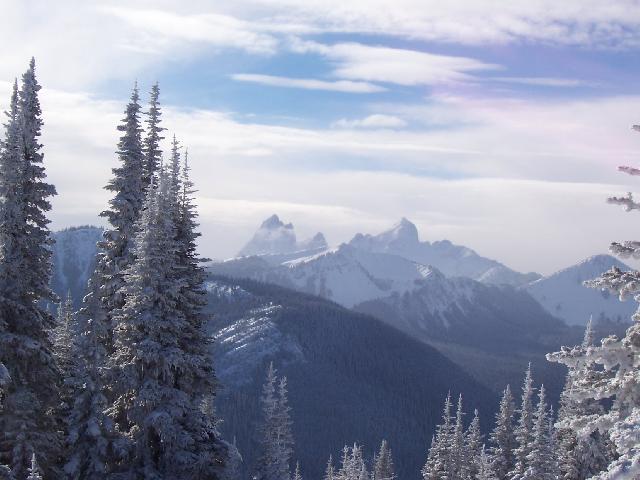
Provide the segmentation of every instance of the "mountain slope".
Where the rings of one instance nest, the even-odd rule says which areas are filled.
[[[212,334],[217,340],[215,347],[216,363],[223,389],[218,398],[218,410],[225,420],[222,429],[227,438],[235,438],[249,465],[257,454],[253,433],[256,425],[260,390],[268,362],[273,361],[277,369],[288,378],[297,447],[296,452],[307,478],[321,478],[329,453],[337,458],[343,445],[357,441],[373,448],[385,436],[392,446],[401,479],[418,478],[434,428],[439,419],[442,402],[449,390],[455,396],[462,391],[469,410],[478,407],[487,423],[496,405],[496,397],[434,349],[371,317],[353,312],[325,300],[273,286],[245,280],[239,281],[215,277],[207,284],[209,293],[209,310],[214,316],[211,325]]]
[[[518,384],[528,362],[532,361],[553,396],[557,395],[562,385],[564,371],[545,362],[544,355],[564,344],[575,344],[580,338],[581,330],[567,327],[562,321],[549,314],[525,291],[506,285],[488,285],[466,278],[448,278],[432,267],[428,275],[416,282],[416,288],[407,292],[367,301],[355,306],[354,310],[372,315],[401,330],[435,347],[472,374],[480,381],[496,391],[500,391],[507,383]]]
[[[52,288],[59,297],[64,298],[70,292],[75,307],[79,307],[86,290],[87,282],[95,266],[96,243],[102,239],[103,228],[91,226],[83,226],[79,227],[73,227],[52,233],[55,241],[53,248],[53,271],[51,283]]]
[[[617,267],[623,270],[631,270],[628,266],[610,255],[597,255],[588,258],[577,264],[540,279],[524,287],[549,313],[562,319],[571,325],[585,325],[592,315],[595,322],[629,322],[638,305],[632,301],[620,302],[617,297],[606,291],[599,291],[588,288],[583,285],[584,281],[595,278],[613,266]]]

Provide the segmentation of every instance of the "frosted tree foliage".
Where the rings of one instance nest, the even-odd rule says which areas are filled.
[[[110,228],[104,232],[104,240],[99,243],[99,251],[96,263],[96,288],[90,290],[90,295],[100,295],[100,304],[94,305],[94,309],[99,305],[111,323],[113,311],[122,307],[124,303],[123,289],[124,283],[123,273],[132,263],[134,258],[133,246],[138,218],[144,202],[143,173],[143,156],[141,136],[142,130],[139,117],[140,109],[138,89],[135,85],[125,112],[125,117],[117,128],[122,134],[119,141],[117,153],[120,165],[112,170],[113,176],[105,188],[114,195],[109,202],[109,208],[99,214],[109,222]],[[108,338],[107,348],[112,349],[112,339]],[[110,325],[109,338],[114,325]],[[90,296],[85,300],[90,302]]]
[[[287,396],[286,377],[278,379],[276,370],[271,362],[268,369],[261,399],[261,404],[263,421],[260,428],[261,444],[261,455],[258,462],[255,478],[259,480],[282,480],[291,478],[290,465],[294,442],[291,430],[292,425]]]
[[[197,319],[189,318],[178,307],[185,282],[179,264],[177,254],[176,228],[172,216],[165,214],[169,205],[167,175],[162,175],[158,186],[148,190],[142,215],[137,223],[133,253],[135,260],[125,272],[124,305],[115,316],[115,353],[109,358],[114,380],[114,403],[107,411],[121,437],[115,446],[120,458],[112,467],[119,478],[197,479],[218,477],[223,470],[222,447],[215,430],[215,422],[203,407],[204,401],[215,393],[215,379],[204,333]]]
[[[143,141],[143,151],[144,155],[143,172],[143,183],[145,190],[150,186],[159,169],[162,162],[162,151],[160,147],[160,142],[165,138],[160,135],[166,129],[160,126],[162,113],[159,100],[160,90],[157,82],[151,87],[149,106],[149,110],[145,112],[146,118],[145,123],[147,124],[146,135]]]
[[[490,439],[493,446],[490,450],[490,457],[495,475],[498,480],[506,480],[509,474],[515,466],[515,457],[514,452],[516,448],[516,441],[514,429],[514,422],[515,406],[512,394],[509,386],[507,386],[503,393],[498,413],[496,414],[495,427],[491,434]]]
[[[34,453],[47,477],[54,478],[61,445],[59,433],[60,429],[54,410],[58,407],[61,376],[52,355],[49,332],[55,325],[54,319],[44,307],[44,303],[56,300],[49,287],[51,264],[51,241],[46,214],[51,208],[49,198],[55,194],[55,188],[47,183],[40,140],[42,123],[39,96],[40,87],[35,76],[35,62],[32,58],[28,69],[22,77],[20,89],[14,88],[7,117],[5,137],[0,153],[0,285],[0,363],[4,364],[11,381],[6,387],[0,421],[0,464],[8,465],[17,479],[26,477]]]
[[[525,374],[525,379],[522,389],[521,406],[518,412],[519,416],[517,426],[515,430],[515,435],[518,445],[514,452],[515,458],[515,467],[510,473],[508,478],[517,478],[524,474],[528,463],[527,458],[531,451],[533,440],[534,415],[533,406],[533,396],[534,392],[531,366],[530,364]]]
[[[99,295],[95,294],[89,296],[84,303],[83,309],[77,314],[77,333],[73,346],[73,368],[68,382],[72,388],[74,400],[69,414],[67,440],[67,446],[70,453],[63,469],[70,479],[77,480],[85,478],[103,479],[107,471],[107,463],[109,451],[111,423],[104,413],[108,403],[105,394],[104,371],[107,355],[105,345],[108,334],[107,320],[100,305]],[[89,289],[96,289],[95,273],[89,282]]]
[[[37,462],[35,453],[33,453],[31,459],[31,464],[28,470],[28,475],[25,480],[42,480],[43,478],[41,474],[40,469]]]
[[[609,437],[619,457],[608,466],[606,471],[592,478],[597,479],[618,479],[640,477],[640,313],[636,312],[632,318],[633,322],[621,340],[614,336],[603,339],[600,346],[567,348],[548,356],[549,360],[559,362],[578,372],[573,380],[570,395],[578,401],[607,399],[611,406],[601,414],[582,416],[577,420],[568,422],[568,427],[576,430],[580,438],[586,438],[596,431]],[[615,267],[588,283],[590,287],[609,291],[618,295],[621,300],[631,299],[640,302],[640,271],[624,271]],[[622,258],[640,258],[640,241],[632,240],[611,243],[610,251]],[[640,206],[630,192],[626,196],[608,198],[609,203],[622,206],[628,211],[636,211]],[[618,170],[633,176],[640,176],[640,169],[624,165]],[[599,368],[585,369],[585,365],[594,365]]]
[[[449,394],[445,401],[442,419],[442,423],[437,426],[435,436],[433,437],[431,446],[429,450],[426,463],[422,470],[422,475],[425,480],[437,480],[443,478],[448,478],[452,469],[451,441],[453,436],[454,423],[451,414],[451,398]]]
[[[397,478],[395,474],[392,454],[387,441],[383,440],[375,458],[372,476],[372,480],[396,480]]]

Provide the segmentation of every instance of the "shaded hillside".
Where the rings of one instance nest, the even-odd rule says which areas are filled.
[[[215,314],[210,327],[217,340],[215,348],[218,373],[224,388],[219,396],[218,409],[225,422],[221,427],[227,439],[235,439],[248,465],[256,456],[255,433],[258,410],[258,401],[266,367],[271,360],[280,372],[288,377],[298,456],[307,478],[320,478],[330,453],[337,457],[343,445],[356,441],[372,447],[386,437],[392,446],[401,479],[418,478],[434,428],[439,420],[442,401],[449,390],[455,395],[462,391],[469,410],[478,408],[486,421],[492,418],[497,401],[496,396],[433,348],[369,316],[350,311],[326,300],[270,285],[243,280],[228,280],[218,277],[209,281],[209,312]]]

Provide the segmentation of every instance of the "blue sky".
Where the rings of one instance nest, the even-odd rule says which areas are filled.
[[[160,82],[166,127],[189,147],[200,192],[204,254],[219,258],[234,255],[262,219],[274,213],[295,224],[301,238],[322,230],[334,245],[361,231],[376,232],[405,216],[413,220],[426,240],[452,239],[518,269],[549,272],[606,249],[609,241],[634,238],[633,217],[604,203],[605,196],[635,190],[633,179],[616,172],[618,164],[634,163],[640,153],[640,137],[629,128],[640,121],[639,73],[640,1],[550,0],[501,2],[493,0],[443,2],[432,0],[323,0],[240,0],[232,2],[122,1],[0,1],[0,39],[4,47],[0,67],[0,105],[4,107],[12,79],[24,69],[30,56],[35,54],[43,90],[47,168],[60,193],[52,215],[54,227],[99,222],[97,215],[108,198],[102,189],[115,162],[116,126],[135,79],[145,93],[156,80]]]

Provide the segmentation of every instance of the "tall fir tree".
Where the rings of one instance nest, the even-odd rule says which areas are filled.
[[[481,469],[481,455],[484,451],[484,444],[480,424],[480,418],[477,408],[474,412],[474,417],[465,434],[465,443],[464,447],[466,455],[466,467],[464,473],[464,480],[477,478]]]
[[[31,464],[28,470],[28,474],[26,478],[26,480],[42,480],[43,478],[41,474],[39,465],[38,465],[35,453],[33,453],[31,459]]]
[[[91,311],[98,317],[106,316],[108,327],[108,334],[105,345],[110,353],[113,348],[112,331],[114,327],[112,314],[124,305],[124,272],[133,263],[134,255],[133,248],[138,218],[144,202],[143,165],[144,158],[141,140],[142,129],[140,123],[140,108],[138,89],[135,84],[129,102],[125,110],[125,117],[117,128],[122,134],[119,141],[117,152],[120,163],[118,167],[112,169],[113,176],[105,188],[114,195],[109,202],[109,208],[99,214],[109,222],[110,227],[104,232],[97,257],[94,280],[95,284],[85,299],[85,303],[93,302],[92,295],[98,295],[100,303],[92,303]]]
[[[585,438],[596,431],[609,437],[615,449],[617,458],[608,465],[606,470],[592,479],[629,478],[640,477],[640,312],[636,311],[632,318],[633,322],[622,339],[612,336],[603,339],[600,346],[584,349],[580,348],[566,349],[547,356],[549,360],[562,363],[573,369],[584,363],[596,365],[587,372],[584,368],[573,381],[571,395],[578,400],[606,401],[608,405],[604,413],[574,422],[569,422],[569,426],[576,429],[580,438]],[[617,267],[613,267],[598,278],[585,283],[591,287],[617,294],[621,301],[632,297],[636,302],[640,301],[640,271],[624,271]],[[613,242],[610,246],[610,252],[622,258],[637,258],[640,253],[640,241]],[[640,207],[632,193],[619,197],[609,197],[608,203],[622,206],[626,211],[637,211]],[[621,166],[618,170],[633,176],[640,176],[640,169],[629,166]],[[640,126],[634,125],[633,129],[640,132]]]
[[[296,462],[296,465],[292,479],[293,480],[303,480],[302,474],[301,473],[300,466],[299,462]]]
[[[73,394],[73,403],[69,414],[67,436],[67,446],[70,454],[63,469],[70,480],[80,480],[88,478],[99,480],[107,478],[109,457],[114,458],[109,446],[113,440],[113,426],[104,413],[108,403],[105,393],[105,370],[107,355],[105,345],[109,334],[107,319],[101,305],[95,273],[89,281],[89,289],[95,293],[89,296],[77,316],[77,335],[73,345],[73,369],[69,381]]]
[[[372,480],[396,480],[393,461],[392,454],[387,441],[386,440],[382,440],[379,450],[375,458]]]
[[[451,445],[453,437],[453,432],[454,424],[451,412],[452,407],[450,393],[446,398],[443,410],[442,423],[437,426],[435,435],[432,440],[431,446],[429,450],[426,463],[421,472],[424,480],[439,480],[444,478],[448,478],[449,472],[451,472]]]
[[[332,455],[331,457],[330,455],[327,465],[323,479],[324,480],[335,480],[335,474]]]
[[[513,479],[518,478],[524,474],[527,466],[527,458],[532,448],[533,436],[534,419],[533,396],[534,392],[531,366],[530,363],[526,371],[522,391],[521,406],[518,412],[519,416],[517,426],[515,430],[515,435],[517,443],[517,447],[514,451],[515,461],[514,469],[510,472],[509,477]]]
[[[514,452],[516,448],[516,441],[514,429],[514,420],[515,406],[510,387],[508,385],[503,393],[500,403],[499,410],[496,416],[495,426],[491,434],[490,438],[492,445],[489,456],[491,461],[493,470],[497,480],[507,480],[509,473],[515,468],[515,457]]]
[[[43,305],[56,299],[49,286],[51,271],[51,240],[46,214],[51,208],[49,198],[56,194],[54,186],[47,183],[40,138],[42,123],[39,96],[40,86],[35,77],[35,62],[32,58],[28,70],[23,74],[20,91],[14,86],[0,161],[0,285],[0,363],[4,364],[12,380],[5,393],[4,407],[0,417],[0,463],[8,464],[16,478],[26,477],[34,452],[47,479],[56,478],[61,446],[59,418],[54,413],[59,403],[60,372],[52,355],[49,331],[55,326],[55,320]]]
[[[162,160],[162,151],[160,147],[160,143],[164,138],[161,133],[166,129],[160,126],[162,113],[159,100],[160,90],[157,82],[151,87],[149,106],[149,110],[145,112],[146,118],[145,123],[147,124],[146,133],[143,142],[144,163],[143,164],[143,185],[146,190],[153,182],[154,177],[158,174]]]
[[[484,445],[483,446],[480,454],[479,469],[477,475],[475,478],[477,480],[498,480],[494,473],[491,460],[489,456],[486,452]]]
[[[604,408],[600,402],[590,398],[579,400],[573,394],[575,380],[581,376],[590,376],[589,371],[594,368],[593,363],[583,362],[568,369],[564,388],[561,394],[557,433],[560,468],[563,480],[584,480],[593,476],[606,469],[607,465],[613,460],[610,443],[607,435],[596,430],[585,436],[579,436],[574,425],[604,413]],[[594,332],[591,318],[585,331],[584,339],[580,347],[575,348],[585,353],[593,346]]]
[[[290,478],[290,463],[293,445],[293,439],[291,428],[290,409],[288,405],[286,382],[286,376],[279,380],[275,369],[271,363],[268,369],[261,399],[263,420],[260,428],[261,440],[261,455],[259,459],[255,478],[259,480],[281,480]]]
[[[218,478],[222,475],[227,448],[219,439],[209,412],[202,407],[215,390],[215,381],[203,329],[200,324],[187,317],[178,307],[184,282],[178,271],[176,228],[172,216],[165,214],[171,202],[167,175],[161,175],[159,185],[147,191],[144,209],[137,224],[133,255],[135,260],[125,272],[124,305],[116,314],[115,351],[110,360],[115,379],[113,404],[107,411],[122,438],[116,449],[125,455],[112,467],[115,477],[129,479],[139,478],[182,479]]]
[[[537,408],[534,417],[534,424],[532,432],[532,441],[530,450],[526,458],[525,470],[523,474],[513,477],[519,480],[557,480],[559,476],[552,443],[554,434],[550,432],[549,425],[550,423],[547,408],[546,398],[544,386],[541,386],[539,391]]]

